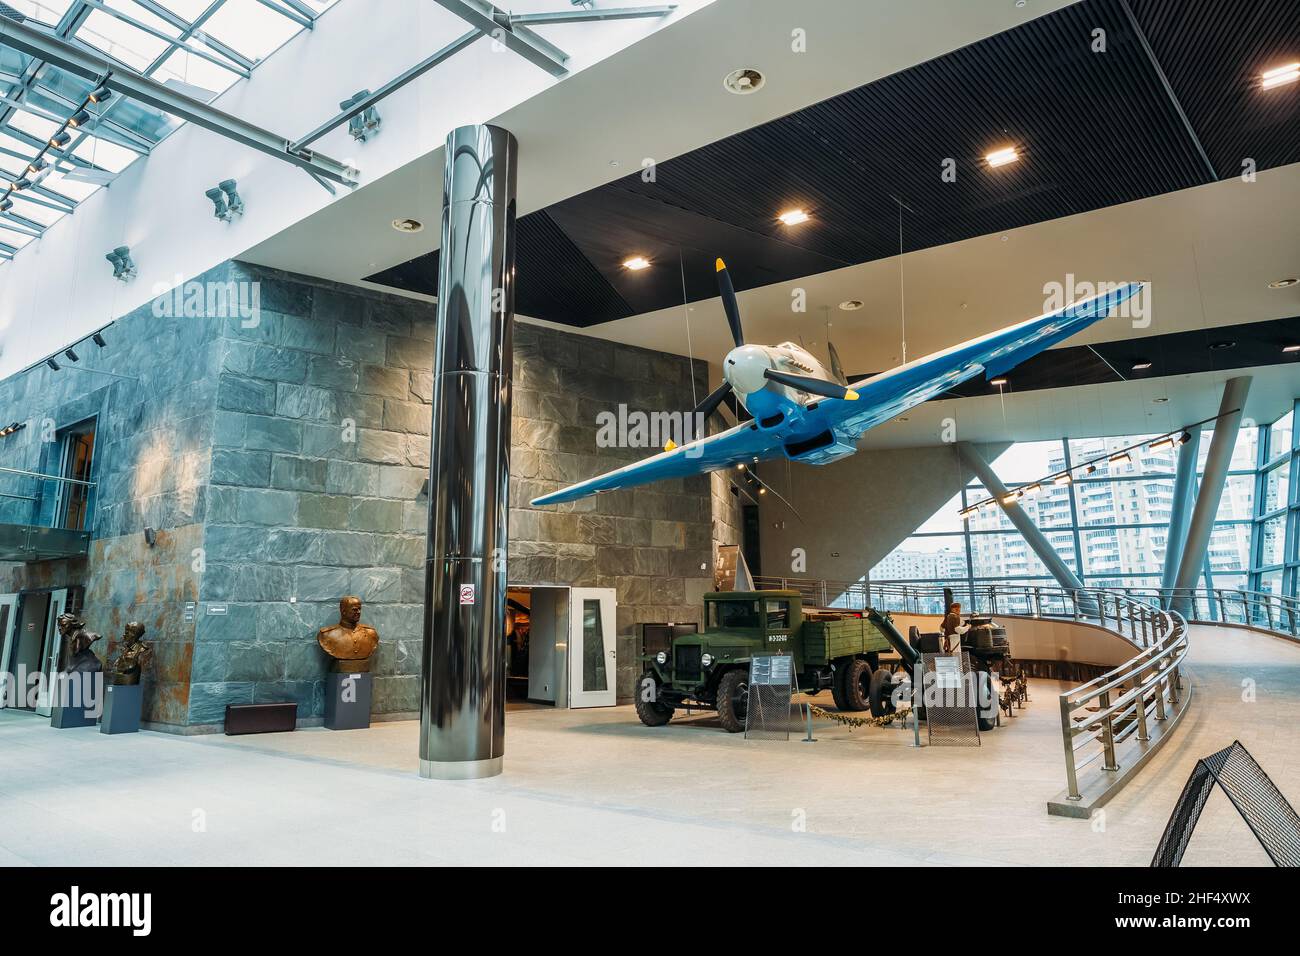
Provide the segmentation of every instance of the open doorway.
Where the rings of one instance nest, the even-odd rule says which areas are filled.
[[[544,706],[567,708],[615,705],[617,669],[615,633],[616,591],[606,588],[574,588],[554,586],[513,585],[507,590],[506,651],[507,666],[507,711]]]

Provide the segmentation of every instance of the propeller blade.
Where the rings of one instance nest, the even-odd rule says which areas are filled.
[[[724,261],[718,257],[715,264],[720,295],[732,334],[735,346],[739,347],[745,344],[735,292]]]
[[[857,392],[842,385],[813,377],[781,372],[774,369],[765,369],[764,376],[768,379],[799,390],[824,397],[848,400],[855,400],[859,397]]]
[[[724,380],[722,384],[707,396],[694,410],[693,415],[701,415],[705,421],[715,412],[721,403],[732,390],[730,382]],[[675,442],[670,439],[664,446],[664,451],[671,451],[678,447]]]
[[[832,373],[841,384],[847,386],[848,383],[838,354],[832,342],[828,339],[827,344]]]

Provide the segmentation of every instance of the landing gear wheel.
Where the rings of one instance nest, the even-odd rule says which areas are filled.
[[[657,680],[651,675],[647,674],[639,678],[635,690],[635,710],[641,722],[647,726],[654,727],[666,725],[670,720],[674,711],[674,707],[659,699]]]
[[[846,665],[837,665],[834,670],[832,677],[831,692],[836,709],[842,712],[846,712],[849,709],[846,703],[843,690]]]
[[[721,726],[730,733],[742,732],[745,728],[749,692],[747,674],[741,670],[732,670],[723,675],[719,683],[716,695],[716,708]]]
[[[851,711],[864,711],[870,708],[869,698],[871,669],[867,661],[862,659],[853,659],[845,666],[842,692],[846,708]]]
[[[878,668],[871,673],[869,685],[869,703],[872,716],[876,718],[884,717],[894,713],[896,709],[892,697],[894,686],[891,675],[884,670]]]

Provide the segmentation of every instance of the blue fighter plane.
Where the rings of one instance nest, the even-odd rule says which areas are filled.
[[[754,419],[682,446],[669,442],[663,453],[532,500],[534,506],[553,505],[660,480],[705,473],[744,463],[784,456],[792,461],[823,465],[854,453],[862,433],[980,374],[994,378],[1106,317],[1113,309],[1141,291],[1141,282],[1122,284],[1064,308],[966,342],[851,384],[845,382],[832,351],[833,370],[828,370],[804,348],[789,342],[773,347],[745,344],[734,290],[723,260],[715,262],[721,297],[735,345],[723,363],[724,382],[694,410],[706,420],[732,391]]]

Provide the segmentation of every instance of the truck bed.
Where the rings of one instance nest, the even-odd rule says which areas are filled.
[[[865,618],[847,617],[838,619],[821,619],[805,620],[803,626],[803,646],[805,666],[824,664],[838,658],[873,652],[887,652],[892,648],[886,638],[871,621]]]

